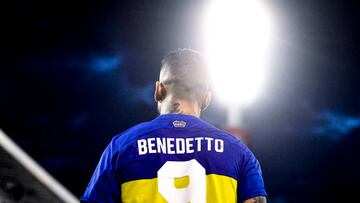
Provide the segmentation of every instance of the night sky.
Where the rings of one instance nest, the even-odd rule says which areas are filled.
[[[2,5],[1,42],[2,55],[0,74],[0,128],[14,140],[48,171],[78,197],[83,193],[102,152],[113,136],[140,122],[150,120],[157,116],[156,105],[153,99],[154,84],[158,77],[161,58],[171,51],[184,47],[204,51],[201,36],[201,18],[208,1],[63,1],[19,1]],[[270,203],[313,202],[355,202],[360,183],[360,26],[360,2],[355,0],[299,1],[275,0],[266,2],[276,20],[276,34],[266,84],[256,101],[244,111],[244,125],[251,137],[253,151],[261,163]],[[215,95],[214,101],[203,115],[203,119],[221,128],[226,122],[226,109]]]

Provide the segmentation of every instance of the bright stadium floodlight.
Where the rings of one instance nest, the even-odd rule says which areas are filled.
[[[266,73],[265,68],[268,63],[268,57],[273,36],[272,20],[264,5],[258,0],[212,0],[210,4],[205,16],[204,31],[203,40],[204,38],[205,51],[211,70],[213,86],[216,94],[227,106],[227,124],[224,128],[246,144],[250,144],[250,139],[243,127],[243,109],[255,99],[264,83]]]
[[[244,106],[252,102],[260,90],[265,78],[265,63],[268,62],[266,57],[270,45],[272,34],[272,30],[271,19],[263,5],[258,0],[215,0],[210,2],[209,8],[207,12],[204,27],[205,50],[211,69],[214,88],[218,96],[228,104],[240,106]]]

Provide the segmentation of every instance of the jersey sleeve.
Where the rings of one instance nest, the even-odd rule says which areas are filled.
[[[250,150],[247,149],[244,155],[243,154],[242,166],[240,166],[240,172],[238,180],[238,186],[237,190],[238,202],[241,203],[248,199],[258,196],[267,196],[265,189],[260,165],[258,161]]]
[[[115,149],[113,142],[111,142],[107,147],[103,153],[99,162],[84,194],[80,200],[81,202],[92,203],[96,203],[105,202],[110,203],[121,202],[121,195],[119,184],[119,179],[117,176],[116,170],[117,158],[118,154]]]

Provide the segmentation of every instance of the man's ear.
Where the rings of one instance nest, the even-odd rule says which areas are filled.
[[[157,80],[156,84],[154,96],[154,98],[156,102],[160,102],[165,98],[166,94],[166,90],[163,84],[164,83],[162,83],[158,81]]]
[[[212,97],[212,93],[211,91],[207,91],[207,93],[206,93],[201,105],[201,111],[204,111],[209,105],[211,101]]]

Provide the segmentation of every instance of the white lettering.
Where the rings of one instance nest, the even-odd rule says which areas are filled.
[[[158,153],[162,153],[166,154],[166,139],[164,138],[156,138],[157,144],[157,151]]]
[[[215,140],[214,139],[209,137],[205,137],[205,140],[207,140],[207,150],[210,151],[211,151],[211,141]]]
[[[186,138],[186,153],[194,153],[193,144],[194,143],[192,143],[194,139],[192,138]]]
[[[168,154],[175,154],[175,152],[172,148],[174,147],[173,141],[174,143],[174,138],[167,138],[167,150]]]
[[[185,152],[185,140],[182,138],[177,138],[176,141],[176,153],[179,154],[184,154]]]
[[[197,141],[197,151],[201,151],[201,141],[205,138],[201,137],[198,137],[194,139]]]
[[[139,155],[142,155],[147,153],[147,151],[146,140],[144,139],[139,140],[137,141],[138,147],[138,151]]]
[[[218,152],[223,152],[224,150],[224,141],[220,139],[215,139],[215,151]]]
[[[156,149],[154,149],[155,145],[155,138],[149,138],[147,139],[148,145],[148,149],[149,153],[156,153]]]
[[[150,138],[137,140],[138,152],[139,155],[159,153],[166,154],[183,154],[187,153],[188,154],[196,152],[194,151],[200,152],[203,150],[212,151],[220,153],[224,152],[224,140],[220,139],[216,139],[209,137],[181,138],[183,137],[175,138],[169,138],[165,137],[163,138],[155,137]]]

